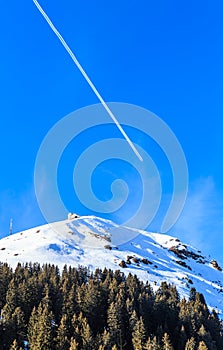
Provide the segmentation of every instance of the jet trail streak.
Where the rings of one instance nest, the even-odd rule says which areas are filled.
[[[128,136],[125,132],[120,124],[114,115],[109,107],[100,94],[81,65],[72,51],[68,45],[54,25],[48,16],[40,5],[37,0],[33,0],[34,3],[51,28],[58,38],[70,56],[73,61],[76,65],[86,80],[97,97],[102,104],[105,109],[124,137],[133,151],[139,159],[140,161],[144,161],[143,160],[141,156],[132,142]]]

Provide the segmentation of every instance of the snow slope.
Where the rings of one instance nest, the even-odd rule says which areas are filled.
[[[184,244],[174,237],[162,234],[136,230],[125,227],[120,227],[110,221],[92,216],[85,216],[49,224],[18,233],[0,240],[0,262],[6,262],[14,268],[18,263],[35,262],[56,264],[61,268],[66,264],[76,267],[80,265],[87,266],[91,269],[102,268],[120,269],[125,273],[137,274],[143,281],[149,281],[155,290],[163,280],[176,285],[181,297],[188,297],[190,288],[194,287],[204,295],[209,307],[217,309],[223,318],[223,272],[216,261],[212,261],[190,245]],[[121,237],[125,237],[125,242],[121,243]],[[130,239],[126,244],[126,237]]]

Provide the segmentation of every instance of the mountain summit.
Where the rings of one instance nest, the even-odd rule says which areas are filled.
[[[209,307],[217,310],[223,318],[223,272],[217,261],[206,257],[200,251],[187,244],[182,243],[179,239],[165,234],[153,233],[119,226],[108,220],[92,216],[69,215],[67,220],[45,225],[14,234],[0,240],[0,262],[6,262],[15,269],[18,262],[23,263],[30,262],[49,263],[57,265],[61,268],[66,264],[75,267],[79,265],[86,266],[92,270],[106,267],[114,270],[119,269],[126,274],[135,274],[144,282],[148,281],[156,290],[162,281],[175,284],[182,298],[188,298],[191,287],[203,294]]]

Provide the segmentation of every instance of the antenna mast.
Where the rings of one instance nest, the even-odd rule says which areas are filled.
[[[12,235],[13,229],[13,221],[11,217],[10,222],[10,233],[9,231],[10,235]]]

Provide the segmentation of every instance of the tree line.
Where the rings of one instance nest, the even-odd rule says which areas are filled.
[[[179,294],[175,286],[163,281],[155,293],[148,282],[144,283],[138,279],[136,275],[130,274],[126,276],[120,271],[105,270],[98,269],[92,272],[87,268],[80,266],[76,268],[65,266],[60,273],[58,266],[47,264],[41,266],[37,263],[24,265],[18,264],[14,271],[5,263],[0,263],[0,350],[20,350],[24,349],[37,350],[161,350],[223,350],[223,327],[222,322],[215,311],[210,312],[203,296],[192,287],[189,299],[180,299]]]

